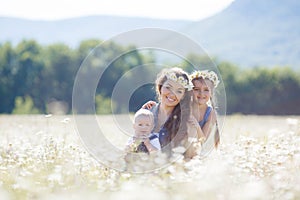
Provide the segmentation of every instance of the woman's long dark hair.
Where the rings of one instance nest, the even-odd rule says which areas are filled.
[[[164,128],[166,128],[168,134],[165,141],[162,141],[162,142],[161,146],[164,147],[170,144],[170,148],[177,147],[175,146],[183,145],[185,141],[187,138],[187,122],[190,116],[191,110],[191,102],[192,92],[185,89],[185,93],[183,98],[181,99],[180,103],[177,104],[171,113],[164,125]],[[173,68],[169,69],[164,69],[160,74],[159,72],[158,77],[156,81],[156,92],[158,96],[160,98],[162,85],[168,80],[166,76],[166,73],[170,73],[174,72],[177,77],[182,76],[189,84],[190,82],[188,76],[188,74],[180,68]]]

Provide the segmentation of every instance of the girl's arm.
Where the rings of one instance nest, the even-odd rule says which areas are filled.
[[[187,149],[184,155],[186,159],[190,159],[197,155],[197,151],[199,150],[199,146],[201,142],[205,140],[205,136],[202,131],[195,117],[193,116],[191,116],[187,124],[187,132],[188,138],[186,143],[186,147]]]
[[[206,137],[198,122],[194,116],[190,116],[190,118],[187,125],[188,127],[188,137],[194,137],[198,139],[199,140],[203,139],[203,138],[205,139]]]
[[[216,112],[213,110],[212,110],[209,116],[207,121],[204,125],[202,129],[202,131],[206,138],[208,138],[212,129],[213,126],[216,122]]]

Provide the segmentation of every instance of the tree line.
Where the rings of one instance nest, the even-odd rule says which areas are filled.
[[[72,105],[72,94],[75,77],[81,65],[92,50],[103,41],[90,39],[82,41],[78,47],[72,48],[62,43],[53,44],[45,46],[38,43],[34,40],[25,40],[14,46],[9,41],[0,45],[0,113],[9,113],[19,114],[23,113],[36,114],[41,113],[45,114],[57,111],[62,111],[66,114],[70,114]],[[267,68],[263,66],[243,69],[231,63],[227,62],[214,60],[220,72],[226,90],[227,104],[227,114],[241,113],[246,114],[295,115],[300,114],[300,73],[288,67],[281,67]],[[95,101],[95,109],[98,114],[110,114],[112,105],[115,113],[124,113],[128,107],[128,103],[123,100],[121,95],[117,98],[111,99],[113,90],[120,79],[124,78],[130,80],[128,85],[123,87],[131,88],[146,77],[140,76],[130,76],[127,72],[146,63],[155,63],[155,55],[150,52],[133,51],[131,46],[123,46],[111,42],[101,45],[101,52],[91,62],[96,66],[109,60],[113,60],[105,70],[96,90]],[[129,112],[134,112],[147,100],[155,100],[155,91],[152,84],[146,84],[136,89],[129,101]],[[145,76],[156,72],[155,66],[143,68]],[[203,63],[207,62],[203,57],[195,55],[189,55],[188,60],[199,60]],[[188,71],[193,70],[186,62],[176,63]],[[118,56],[127,50],[130,52],[123,56]],[[116,55],[118,59],[114,60]]]

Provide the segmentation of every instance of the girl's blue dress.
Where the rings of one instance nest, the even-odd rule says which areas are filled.
[[[212,110],[212,107],[210,106],[208,106],[205,113],[204,118],[202,120],[198,122],[201,128],[203,128],[205,124],[208,120],[208,118]]]

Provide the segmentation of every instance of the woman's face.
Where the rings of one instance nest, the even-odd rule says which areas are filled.
[[[184,97],[185,93],[185,88],[180,84],[172,80],[166,80],[163,85],[162,85],[160,94],[161,98],[161,104],[167,106],[171,107],[175,107],[181,100]]]
[[[212,92],[212,90],[213,86],[211,81],[207,80],[199,79],[201,80],[194,80],[193,83],[194,87],[193,88],[193,92],[194,102],[200,105],[206,104],[209,100],[211,96]]]

